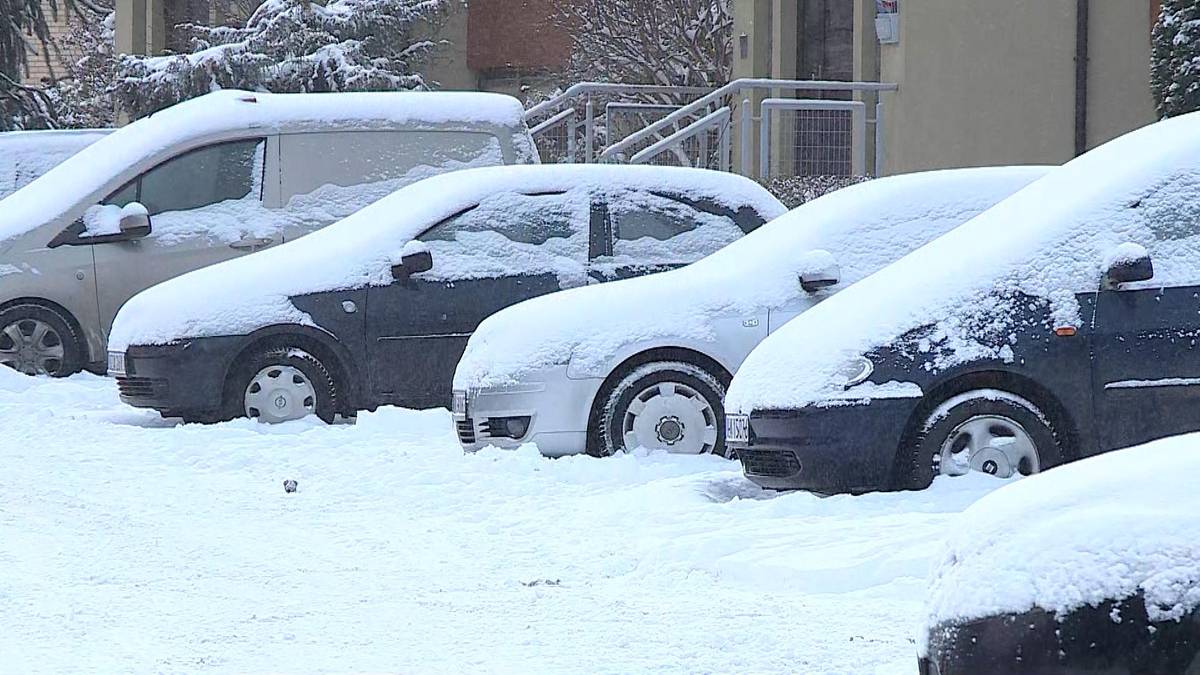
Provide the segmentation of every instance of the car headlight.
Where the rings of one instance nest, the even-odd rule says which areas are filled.
[[[868,359],[864,357],[858,357],[849,361],[839,368],[837,372],[837,378],[844,388],[849,388],[865,382],[869,378],[873,371],[874,367],[872,362]]]

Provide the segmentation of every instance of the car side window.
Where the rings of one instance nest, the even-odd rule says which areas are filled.
[[[477,204],[438,223],[419,236],[418,240],[428,244],[434,260],[433,277],[500,276],[511,272],[530,273],[553,271],[583,275],[587,254],[590,208],[590,198],[583,189],[563,192],[530,194],[507,191],[492,194]]]
[[[1153,261],[1154,273],[1153,279],[1134,285],[1143,287],[1190,286],[1200,285],[1200,167],[1172,176],[1131,204],[1127,212],[1133,216],[1133,227],[1127,228],[1123,238],[1146,247]]]
[[[256,198],[261,197],[263,144],[259,138],[218,144],[193,150],[166,161],[141,176],[138,188],[138,201],[143,204],[151,215],[174,211],[186,211],[227,201],[242,199],[252,195]]]
[[[735,215],[732,211],[720,214],[701,208],[698,203],[673,194],[636,190],[621,190],[607,194],[607,208],[612,234],[612,262],[619,264],[687,264],[700,259],[739,239],[745,233],[735,220]]]

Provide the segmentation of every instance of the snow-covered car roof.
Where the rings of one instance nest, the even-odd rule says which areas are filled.
[[[0,214],[0,241],[19,236],[66,213],[81,202],[103,198],[99,192],[119,178],[122,183],[163,158],[166,152],[175,153],[211,142],[251,135],[321,130],[388,129],[403,126],[435,128],[450,123],[525,130],[523,108],[515,98],[498,94],[458,92],[399,92],[284,94],[221,90],[173,106],[121,128],[85,148],[7,198]]]
[[[439,175],[409,185],[342,220],[305,237],[260,252],[185,274],[137,294],[124,305],[114,322],[109,341],[110,348],[120,350],[131,344],[161,344],[184,338],[249,333],[257,328],[278,323],[312,324],[311,320],[292,305],[289,296],[392,283],[391,267],[400,262],[405,245],[429,227],[479,203],[483,198],[506,192],[530,194],[575,190],[597,192],[630,189],[660,191],[712,202],[735,210],[745,207],[753,208],[767,221],[785,212],[784,206],[759,184],[732,174],[697,169],[642,166],[581,165],[519,165],[465,170]]]
[[[929,172],[885,178],[847,187],[801,206],[738,241],[684,269],[597,286],[574,289],[517,304],[487,318],[473,335],[455,374],[456,389],[512,385],[525,372],[569,361],[585,370],[600,369],[626,345],[663,339],[715,342],[712,318],[729,313],[749,315],[766,308],[781,306],[803,294],[796,277],[814,251],[830,252],[840,267],[841,286],[856,281],[934,237],[966,221],[1045,174],[1045,167],[1007,167]]]
[[[112,132],[107,129],[82,129],[78,130],[57,130],[17,131],[0,133],[0,200],[35,179],[80,150]]]
[[[1200,113],[1164,121],[1128,134],[1073,160],[966,224],[923,247],[785,325],[758,346],[741,367],[728,392],[725,406],[732,412],[799,407],[844,395],[837,373],[848,363],[916,329],[932,325],[931,339],[938,351],[938,369],[981,358],[1004,359],[1006,344],[984,344],[984,337],[1006,332],[1000,322],[1016,313],[1004,303],[1016,301],[1014,292],[1047,299],[1055,326],[1079,326],[1081,321],[1076,292],[1099,288],[1106,260],[1126,242],[1150,244],[1155,238],[1155,222],[1173,222],[1175,228],[1200,221],[1200,204],[1187,196],[1200,186]],[[1141,287],[1160,287],[1191,273],[1200,239],[1195,234],[1180,237],[1154,259],[1156,276]]]
[[[1143,591],[1151,621],[1179,619],[1200,605],[1200,494],[1194,479],[1200,471],[1200,435],[1192,434],[1101,455],[1017,481],[980,499],[957,518],[932,567],[918,649],[926,649],[929,632],[942,624],[1040,609],[1061,614],[1108,599],[1119,600]]]

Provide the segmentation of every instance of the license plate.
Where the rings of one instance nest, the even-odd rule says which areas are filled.
[[[126,370],[126,357],[124,352],[108,352],[108,363],[107,368],[110,374],[119,375],[125,374]]]
[[[464,391],[454,391],[452,401],[452,414],[461,415],[465,416],[467,412],[467,393]]]
[[[726,443],[749,443],[750,416],[745,415],[726,415]]]

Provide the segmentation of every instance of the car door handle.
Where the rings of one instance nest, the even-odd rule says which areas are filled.
[[[232,243],[228,245],[234,249],[252,251],[265,248],[275,243],[275,240],[271,238],[264,238],[248,237]]]

